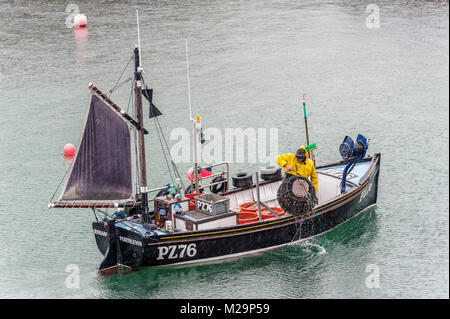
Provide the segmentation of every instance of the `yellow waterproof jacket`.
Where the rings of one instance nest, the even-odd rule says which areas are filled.
[[[295,153],[285,153],[280,155],[275,158],[275,161],[283,168],[286,164],[292,167],[292,170],[288,173],[295,175],[300,175],[309,178],[314,187],[317,192],[318,188],[318,180],[316,170],[313,161],[309,159],[309,155],[306,151],[306,159],[304,163],[299,162],[296,158]],[[303,145],[299,147],[307,150]],[[285,167],[285,173],[287,170]]]

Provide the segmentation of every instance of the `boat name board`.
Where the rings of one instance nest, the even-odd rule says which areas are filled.
[[[142,247],[143,246],[142,242],[141,242],[137,240],[121,236],[119,236],[119,240],[122,242],[124,242],[133,245]],[[108,237],[108,233],[105,231],[104,231],[96,229],[93,230],[94,234],[106,237]]]
[[[162,246],[157,247],[158,249],[159,254],[157,258],[157,260],[162,260],[167,258],[170,259],[183,258],[184,256],[193,257],[197,254],[196,245],[195,243],[188,244],[190,245],[185,244]]]
[[[107,232],[96,229],[93,230],[94,234],[106,237],[108,237],[108,236]]]
[[[126,243],[133,245],[142,247],[142,242],[137,240],[125,237],[119,236],[119,240]]]

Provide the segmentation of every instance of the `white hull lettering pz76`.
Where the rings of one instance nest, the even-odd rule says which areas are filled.
[[[188,244],[190,245],[184,244],[176,245],[162,246],[158,247],[158,252],[159,252],[157,260],[170,259],[182,258],[186,256],[190,257],[194,257],[195,256],[197,252],[195,243]]]

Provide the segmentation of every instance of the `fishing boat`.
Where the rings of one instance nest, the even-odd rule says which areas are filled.
[[[140,53],[138,45],[133,52],[134,63],[133,90],[134,102],[132,114],[129,114],[92,83],[89,84],[90,100],[81,138],[58,199],[49,201],[49,208],[80,208],[91,209],[95,220],[92,224],[93,234],[99,250],[103,257],[98,271],[101,276],[151,267],[207,262],[239,257],[268,251],[309,239],[329,231],[355,216],[374,207],[377,201],[380,154],[367,155],[368,141],[361,133],[355,140],[347,135],[339,148],[341,159],[335,162],[316,166],[319,188],[316,193],[309,179],[299,176],[284,176],[278,166],[268,166],[255,173],[239,172],[231,176],[229,162],[222,162],[201,167],[195,157],[188,187],[184,187],[184,183],[172,159],[168,159],[168,169],[172,168],[176,178],[174,183],[149,190],[147,180],[146,155],[144,137],[153,131],[146,129],[143,117],[143,95],[150,105],[149,116],[158,124],[158,117],[162,114],[152,102],[153,91],[146,86],[140,60]],[[203,141],[199,118],[192,118],[194,147]],[[161,126],[155,125],[158,135],[162,132]]]

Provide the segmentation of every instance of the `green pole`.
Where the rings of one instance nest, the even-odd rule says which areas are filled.
[[[309,140],[309,136],[307,120],[306,105],[305,101],[305,97],[303,94],[303,102],[302,100],[303,105],[303,109],[305,124],[306,138],[307,144],[309,147],[310,143]],[[312,149],[308,151],[310,159],[314,161],[314,165],[315,165],[315,161]]]

